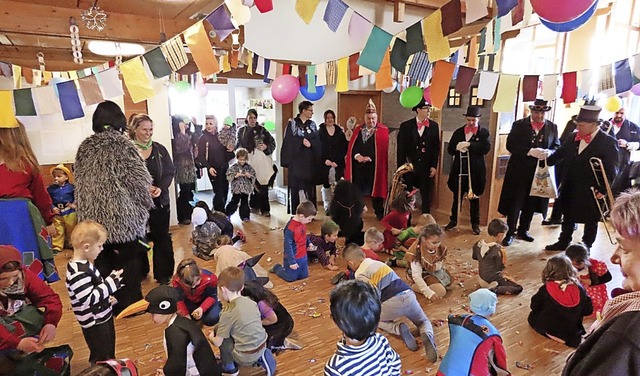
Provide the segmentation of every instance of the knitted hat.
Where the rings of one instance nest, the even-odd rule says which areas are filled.
[[[224,126],[225,125],[232,126],[233,124],[233,118],[230,116],[226,116],[223,121]]]
[[[177,303],[179,299],[179,293],[175,288],[167,285],[160,285],[149,292],[145,298],[148,303],[148,307],[146,308],[146,312],[154,314],[171,314],[177,312]]]
[[[65,173],[70,180],[73,176],[70,170],[63,164],[58,164],[50,169],[50,174],[53,175],[53,173],[55,170],[59,170]]]
[[[10,262],[14,262],[22,263],[22,258],[20,253],[14,246],[10,245],[0,245],[0,269],[5,265]]]
[[[490,316],[494,314],[496,309],[497,299],[496,294],[489,290],[485,288],[481,288],[470,294],[469,295],[470,303],[470,307],[471,311],[479,315],[486,316]]]
[[[192,214],[191,221],[193,225],[198,226],[204,224],[207,220],[207,215],[206,211],[202,208],[198,207],[194,207]]]

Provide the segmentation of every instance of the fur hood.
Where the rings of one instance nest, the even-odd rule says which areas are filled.
[[[155,205],[148,190],[152,183],[152,179],[144,163],[133,144],[120,134],[113,131],[106,131],[91,136],[83,141],[78,149],[75,160],[75,180],[78,220],[92,219],[103,225],[108,232],[108,243],[124,243],[144,237],[150,209]]]

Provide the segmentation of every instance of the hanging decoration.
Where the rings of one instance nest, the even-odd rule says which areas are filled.
[[[36,54],[38,61],[41,72],[46,70],[45,59],[43,52],[39,52]]]
[[[423,97],[423,90],[419,87],[415,86],[411,86],[404,90],[401,94],[399,99],[402,106],[406,108],[411,108],[415,106],[420,102]]]
[[[91,8],[85,11],[81,11],[81,18],[87,28],[91,30],[96,30],[100,32],[106,27],[107,14],[99,7],[97,5],[97,0],[96,0]]]
[[[73,53],[73,59],[75,63],[80,65],[84,63],[83,59],[81,42],[79,38],[79,28],[76,20],[74,17],[70,17],[69,21],[70,37],[71,44]]]
[[[300,89],[300,83],[298,78],[291,75],[282,75],[274,80],[271,87],[271,92],[272,96],[278,103],[283,104],[287,104],[292,102],[297,96],[298,92]]]

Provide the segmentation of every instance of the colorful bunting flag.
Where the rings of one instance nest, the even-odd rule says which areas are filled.
[[[427,82],[428,78],[431,68],[431,64],[429,60],[428,54],[424,51],[420,51],[414,55],[409,67],[407,74],[411,79],[413,85],[416,81]]]
[[[15,111],[16,116],[36,116],[37,114],[34,103],[32,95],[32,89],[29,88],[25,89],[18,89],[13,91],[14,100],[15,106]]]
[[[507,14],[514,8],[518,5],[518,0],[496,0],[496,2],[498,9],[498,18],[505,16]]]
[[[524,17],[525,8],[525,4],[524,0],[518,0],[518,4],[516,6],[512,11],[511,16],[512,14],[512,25],[516,25],[522,21],[523,21]]]
[[[442,17],[442,22],[441,26],[444,37],[452,34],[461,29],[463,25],[462,21],[461,2],[460,0],[452,0],[447,3],[441,7]],[[467,0],[468,4],[469,0]]]
[[[358,61],[359,59],[360,53],[355,53],[349,56],[349,80],[352,81],[356,80],[360,78]]]
[[[310,93],[316,93],[316,67],[315,65],[311,65],[307,67],[306,78],[307,76],[307,91]]]
[[[591,92],[593,84],[593,72],[589,69],[580,71],[580,78],[579,83],[580,81],[579,93],[580,97],[588,96],[591,97]]]
[[[221,5],[206,17],[206,19],[212,27],[217,35],[220,41],[222,41],[230,35],[236,28],[231,19],[231,16],[226,6]]]
[[[308,25],[311,21],[318,5],[319,5],[319,0],[296,0],[295,9],[297,13],[303,21]]]
[[[554,100],[557,96],[557,85],[558,77],[555,73],[551,75],[545,75],[543,78],[543,89],[542,93],[543,99],[549,101]]]
[[[260,57],[255,53],[254,52],[251,61],[252,67],[252,71],[257,74],[260,74],[260,71],[258,67],[260,66]]]
[[[249,7],[244,5],[242,0],[224,0],[225,4],[229,10],[235,22],[238,26],[246,24],[251,18],[251,12]]]
[[[570,72],[566,73],[563,73],[562,77],[563,81],[562,92],[561,98],[565,104],[573,103],[577,98],[577,72]]]
[[[539,79],[539,75],[525,75],[523,79],[523,87],[522,91],[523,93],[523,102],[530,102],[534,101],[537,97]]]
[[[346,12],[349,7],[341,0],[328,0],[323,19],[331,31],[336,32]]]
[[[599,92],[602,92],[614,89],[614,82],[612,70],[612,64],[606,64],[608,65],[601,66],[599,72]]]
[[[368,39],[364,48],[357,61],[357,64],[365,67],[376,73],[380,68],[384,56],[387,51],[392,38],[392,35],[377,26],[373,26],[372,31]],[[420,39],[422,40],[422,35],[420,33]]]
[[[262,56],[257,56],[257,59],[254,55],[254,70],[255,74],[260,75],[264,75],[265,73],[265,60]]]
[[[615,80],[616,94],[622,93],[630,90],[633,85],[633,79],[630,66],[628,59],[624,59],[616,62],[614,66],[615,68]]]
[[[464,95],[468,95],[469,91],[472,81],[476,73],[476,69],[470,67],[464,66],[459,66],[457,76],[455,89],[459,94]]]
[[[118,70],[113,68],[100,72],[97,75],[103,94],[104,99],[109,99],[122,96],[124,95],[124,91],[122,85],[122,83],[119,77]]]
[[[239,53],[237,50],[233,50],[233,48],[230,53],[230,66],[235,69],[239,67]]]
[[[203,76],[208,76],[219,72],[220,70],[217,58],[215,56],[207,33],[202,22],[198,22],[186,30],[184,34],[185,41],[189,47],[194,60],[199,70]]]
[[[166,60],[170,66],[172,71],[176,72],[183,67],[188,63],[188,58],[181,39],[179,36],[177,36],[169,40],[161,45],[161,50]]]
[[[254,3],[256,7],[259,11],[261,13],[265,13],[269,12],[273,10],[273,5],[272,0],[254,0]]]
[[[442,60],[438,60],[435,64],[430,87],[430,93],[432,101],[432,105],[437,108],[442,109],[449,92],[449,87],[455,66],[455,64]]]
[[[335,85],[337,81],[337,62],[335,61],[331,61],[327,63],[326,68],[326,75],[327,85]]]
[[[422,32],[422,25],[420,21],[412,25],[407,28],[406,33],[406,54],[409,55],[425,50],[425,44]]]
[[[91,75],[78,80],[85,104],[89,106],[100,103],[104,100],[100,88],[96,75]]]
[[[22,70],[23,78],[24,76],[25,80],[28,84],[32,84],[33,82],[33,70],[29,68],[25,67],[23,67]]]
[[[394,68],[402,74],[406,73],[405,72],[409,56],[406,51],[406,42],[396,37],[391,51],[390,58],[390,62],[393,68]]]
[[[270,59],[264,59],[263,64],[263,82],[268,83],[270,83],[270,79],[268,77],[269,72],[271,63]]]
[[[0,62],[0,73],[4,76],[10,78],[8,77],[12,77],[12,71],[11,64]]]
[[[496,53],[500,50],[501,46],[501,18],[496,18],[498,19],[494,19],[494,23],[493,36],[494,37],[493,44],[493,52]]]
[[[22,67],[18,65],[14,64],[12,64],[12,71],[14,83],[14,88],[19,89],[22,87]]]
[[[38,70],[33,70],[33,83],[36,87],[42,85],[42,71]]]
[[[348,34],[352,42],[359,42],[363,40],[365,36],[369,35],[370,31],[373,26],[368,20],[363,17],[358,13],[354,11],[352,15],[349,23]]]
[[[317,86],[326,86],[327,84],[327,74],[326,65],[325,63],[321,63],[316,65],[316,82]]]
[[[6,91],[0,91],[0,128],[18,128],[19,126],[14,109],[12,92],[8,90]]]
[[[477,97],[481,99],[487,100],[491,100],[493,98],[498,82],[499,77],[499,73],[493,72],[489,72],[481,71],[480,76],[478,87],[478,93]]]
[[[231,71],[231,67],[230,63],[229,54],[226,54],[222,56],[222,71],[226,73]]]
[[[84,113],[74,81],[64,81],[56,84],[63,116],[65,121],[84,117]]]
[[[349,70],[349,57],[338,59],[337,64],[337,79],[335,91],[339,93],[340,92],[344,92],[348,91],[348,86],[349,76],[348,78]]]
[[[503,73],[500,77],[495,100],[493,107],[493,112],[514,112],[516,101],[518,97],[518,87],[520,79],[520,75],[504,75]]]
[[[439,9],[423,20],[423,34],[426,39],[426,47],[429,57],[430,62],[433,62],[447,58],[451,53],[448,38],[444,37],[441,25],[442,19],[442,14]]]
[[[44,86],[33,90],[33,94],[37,105],[37,111],[39,115],[43,115],[59,113],[61,109],[59,104],[59,100],[56,94],[55,90],[53,86]]]
[[[145,71],[140,57],[136,57],[121,64],[120,69],[126,86],[134,103],[138,103],[154,96],[156,96],[150,81]]]
[[[467,0],[466,3],[465,24],[469,24],[482,18],[488,15],[487,3],[486,0]]]
[[[384,54],[380,68],[376,74],[375,84],[376,86],[376,90],[382,90],[387,89],[393,86],[393,82],[391,72],[390,51],[387,49]]]
[[[171,68],[166,59],[160,47],[156,47],[143,55],[143,57],[148,65],[150,70],[155,78],[161,78],[167,76],[171,73]]]

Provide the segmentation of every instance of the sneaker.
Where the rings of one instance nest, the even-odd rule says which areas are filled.
[[[411,333],[406,323],[400,323],[399,325],[399,329],[400,335],[403,341],[409,350],[414,351],[418,350],[418,345],[415,338]]]
[[[181,221],[178,223],[181,225],[189,225],[191,224],[191,220],[187,219],[185,219]]]
[[[330,281],[332,285],[336,285],[347,277],[345,272],[339,272],[333,277],[332,277]]]
[[[222,375],[235,376],[237,376],[239,373],[239,369],[236,365],[232,363],[232,364],[226,366],[222,365]]]
[[[385,262],[385,264],[391,267],[393,267],[397,265],[395,257],[389,257]]]
[[[561,219],[556,219],[548,218],[550,219],[543,220],[541,224],[544,226],[559,225],[561,225],[562,221]]]
[[[445,227],[445,231],[450,231],[454,229],[457,225],[457,222],[453,221],[450,221]]]
[[[300,350],[304,347],[301,344],[296,341],[292,340],[287,337],[284,341],[284,348],[287,349],[296,350]]]
[[[265,370],[267,376],[271,376],[275,375],[276,369],[276,361],[271,350],[266,348],[262,355],[255,364],[257,365]]]
[[[275,273],[275,269],[276,265],[279,265],[277,264],[275,265],[273,265],[270,269],[269,267],[268,272],[273,273]]]
[[[433,334],[421,333],[421,339],[424,345],[425,352],[427,359],[433,363],[437,361],[438,357],[436,345],[433,339]]]
[[[244,244],[247,240],[246,236],[243,231],[239,230],[236,231],[236,235]]]

